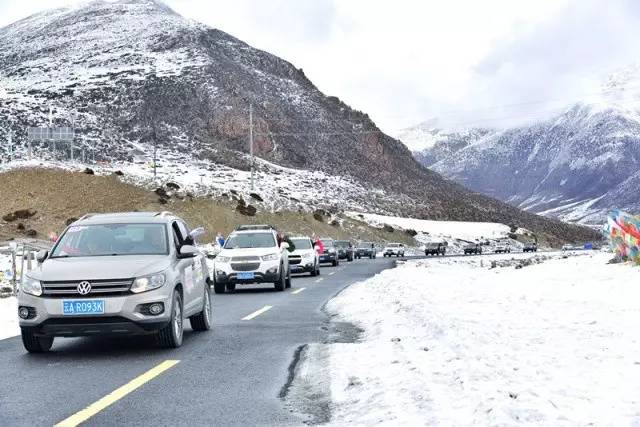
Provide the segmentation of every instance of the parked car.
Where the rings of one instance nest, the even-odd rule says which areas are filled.
[[[494,248],[494,253],[509,253],[511,252],[511,248],[509,243],[507,242],[498,242]]]
[[[338,251],[339,259],[345,259],[349,262],[352,262],[354,258],[354,248],[352,242],[345,240],[336,240],[335,245]]]
[[[289,243],[281,242],[277,230],[269,225],[252,225],[250,226],[240,226],[228,236],[222,249],[214,261],[214,289],[216,293],[235,290],[237,285],[244,285],[260,283],[273,283],[276,291],[283,291],[291,286],[291,271],[289,261]]]
[[[433,255],[438,256],[440,255],[445,256],[446,252],[447,244],[447,242],[431,242],[425,244],[425,255],[428,256]]]
[[[537,252],[537,244],[534,242],[528,242],[530,243],[525,243],[523,247],[523,252]]]
[[[566,244],[562,246],[562,251],[568,251],[577,249],[572,245],[570,244]]]
[[[355,252],[357,258],[359,259],[365,257],[372,259],[376,258],[376,250],[374,242],[360,242]]]
[[[397,257],[404,257],[405,255],[405,249],[404,244],[400,243],[390,243],[384,248],[383,252],[383,256],[386,257],[396,256]]]
[[[331,263],[335,267],[339,265],[339,257],[337,249],[335,245],[335,241],[330,238],[320,238],[321,241],[324,247],[324,251],[320,256],[320,263]]]
[[[311,276],[316,276],[320,274],[320,266],[319,255],[315,249],[312,240],[308,237],[291,237],[290,240],[296,248],[289,255],[289,262],[292,273],[302,273],[307,272],[311,274]]]
[[[464,255],[471,254],[482,254],[482,248],[481,244],[477,243],[468,243],[464,248]]]
[[[38,266],[26,274],[18,292],[18,312],[23,344],[28,352],[42,352],[50,350],[55,337],[71,337],[97,335],[155,334],[162,347],[173,348],[182,345],[184,320],[189,319],[193,330],[204,331],[211,328],[211,302],[209,290],[210,279],[205,257],[195,246],[195,239],[205,231],[201,228],[190,231],[183,220],[167,212],[89,214],[67,227],[51,250],[38,253]]]

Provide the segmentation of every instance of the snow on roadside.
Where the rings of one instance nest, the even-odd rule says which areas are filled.
[[[8,297],[6,298],[0,298],[0,340],[18,335],[20,334],[18,323],[17,308],[17,299],[14,297]]]
[[[481,257],[410,262],[349,287],[326,306],[341,321],[351,322],[364,329],[361,342],[330,344],[327,371],[331,372],[332,423],[366,425],[381,423],[396,425],[516,425],[627,425],[640,423],[640,341],[636,334],[640,323],[638,269],[625,265],[606,265],[610,255],[600,253],[563,259],[559,257],[523,269],[505,268],[489,269]]]

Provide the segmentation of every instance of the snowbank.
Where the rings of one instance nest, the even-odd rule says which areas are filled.
[[[640,323],[638,270],[627,265],[607,265],[608,253],[558,259],[519,269],[511,267],[489,269],[490,261],[481,257],[470,259],[447,259],[411,262],[350,287],[328,304],[329,311],[336,313],[339,320],[351,322],[364,329],[361,342],[331,344],[327,364],[331,373],[332,423],[366,425],[382,422],[395,425],[507,425],[522,424],[545,425],[627,425],[640,423],[640,341],[636,334]]]
[[[18,335],[20,334],[18,323],[17,308],[17,299],[14,297],[10,297],[6,298],[0,298],[0,339],[3,339]]]

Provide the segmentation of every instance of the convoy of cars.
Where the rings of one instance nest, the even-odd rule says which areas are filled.
[[[161,346],[171,348],[179,347],[183,341],[184,321],[188,319],[194,331],[205,331],[211,328],[212,320],[210,288],[217,294],[234,291],[240,286],[269,283],[279,292],[292,286],[292,274],[320,275],[320,264],[339,265],[340,261],[376,257],[378,250],[374,242],[367,241],[356,244],[350,241],[325,238],[314,240],[307,236],[286,237],[270,225],[242,225],[237,227],[217,249],[197,246],[196,239],[205,232],[202,228],[190,230],[184,220],[168,212],[132,212],[107,214],[88,214],[68,226],[50,250],[40,252],[37,257],[38,266],[26,273],[18,292],[18,313],[24,348],[30,352],[44,352],[50,349],[56,337],[153,334]],[[448,242],[431,242],[424,245],[425,255],[445,256]],[[405,257],[405,246],[401,243],[389,243],[382,250],[384,257]],[[483,253],[482,243],[467,243],[463,249],[464,255]],[[511,253],[511,247],[507,241],[499,241],[494,247],[494,253]],[[537,252],[537,243],[524,243],[523,252]],[[213,259],[212,268],[208,266],[206,257]]]

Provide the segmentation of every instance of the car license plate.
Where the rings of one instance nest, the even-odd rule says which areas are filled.
[[[104,310],[105,300],[62,300],[63,315],[73,315],[96,314],[104,314]]]
[[[255,278],[254,272],[239,272],[237,275],[237,279],[242,280],[251,280]]]

